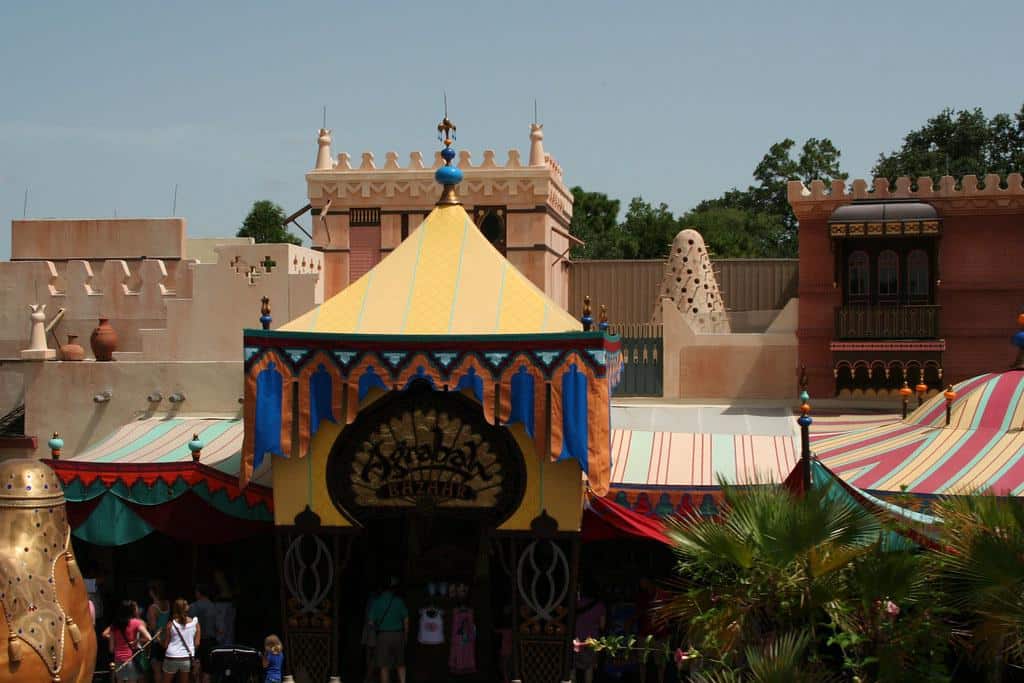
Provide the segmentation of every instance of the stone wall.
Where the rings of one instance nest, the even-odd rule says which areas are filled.
[[[59,432],[65,443],[64,453],[70,456],[99,441],[130,421],[145,417],[188,415],[241,417],[242,406],[239,400],[243,394],[243,363],[240,357],[230,362],[24,362],[17,365],[24,378],[26,415],[25,432],[38,437],[37,457],[48,457],[47,440],[54,431]],[[176,392],[184,396],[184,402],[171,403],[167,397]],[[163,398],[154,404],[146,398],[154,392],[159,392]],[[96,402],[93,397],[109,391],[109,401]]]
[[[116,259],[102,261],[97,268],[88,260],[50,261],[13,261],[0,264],[0,359],[17,359],[29,338],[28,304],[45,303],[48,322],[63,307],[64,315],[47,339],[52,349],[65,342],[68,334],[77,335],[89,358],[89,336],[101,317],[109,318],[119,337],[119,358],[162,360],[233,360],[241,357],[241,329],[258,326],[261,296],[270,297],[275,327],[309,310],[322,300],[322,254],[295,245],[268,245],[224,245],[216,248],[220,259],[215,263],[200,263],[191,260],[174,262],[154,259],[132,261]]]

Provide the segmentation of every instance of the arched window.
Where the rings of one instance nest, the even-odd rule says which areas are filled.
[[[929,298],[929,260],[928,255],[924,250],[916,249],[909,252],[907,259],[907,286],[908,296],[912,299],[920,300]]]
[[[899,291],[899,261],[898,256],[894,250],[884,250],[879,254],[878,261],[878,294],[880,299],[894,299],[898,297]]]
[[[851,299],[866,299],[870,295],[869,286],[869,260],[866,252],[858,250],[851,253],[848,259],[848,294]]]

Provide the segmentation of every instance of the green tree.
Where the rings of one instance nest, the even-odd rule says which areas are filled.
[[[253,237],[257,243],[280,243],[301,244],[301,239],[290,233],[285,225],[286,215],[282,207],[269,200],[257,200],[253,205],[237,234],[238,237]]]
[[[666,257],[673,239],[683,227],[664,202],[655,207],[638,196],[631,200],[621,227],[626,236],[622,248],[623,258],[636,259],[660,259]]]
[[[622,246],[625,236],[618,223],[620,204],[619,200],[611,199],[604,193],[586,191],[577,185],[571,189],[574,198],[573,213],[570,228],[572,234],[586,243],[582,246],[576,245],[571,249],[571,257],[579,259],[608,258],[622,258]]]
[[[787,229],[780,215],[751,209],[725,206],[708,206],[688,212],[679,220],[683,227],[692,227],[700,232],[706,243],[711,256],[717,258],[788,257],[784,244]]]
[[[908,133],[899,149],[887,154],[881,154],[873,169],[874,176],[888,178],[891,183],[899,176],[908,176],[915,180],[919,177],[930,176],[936,184],[942,175],[962,176],[971,173],[981,178],[988,173],[996,173],[1004,178],[1008,173],[1024,171],[1024,106],[1015,115],[997,114],[989,120],[980,108],[955,111],[948,108],[933,116],[920,128]]]
[[[840,167],[840,152],[829,138],[812,138],[807,139],[801,147],[798,155],[794,157],[795,141],[787,138],[772,145],[755,168],[752,175],[756,183],[745,190],[733,189],[726,192],[720,197],[702,202],[690,214],[698,214],[717,208],[726,208],[744,211],[747,215],[741,226],[746,230],[753,228],[765,233],[752,240],[738,235],[722,239],[733,246],[747,242],[752,250],[737,256],[748,257],[794,257],[797,253],[797,221],[788,202],[787,184],[791,180],[800,180],[806,183],[818,178],[829,184],[835,179],[846,179],[847,175]]]

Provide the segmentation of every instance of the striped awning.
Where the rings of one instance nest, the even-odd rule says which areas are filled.
[[[105,464],[150,464],[191,462],[192,458],[188,445],[195,433],[203,443],[200,463],[232,475],[238,475],[243,431],[242,420],[234,418],[190,417],[169,418],[149,418],[133,421],[121,427],[101,441],[83,451],[65,456],[69,461]]]
[[[957,396],[952,406],[950,425],[945,424],[946,400],[939,393],[903,420],[894,420],[847,431],[818,431],[812,426],[812,447],[820,461],[848,482],[862,489],[884,492],[906,491],[915,494],[964,494],[983,490],[1002,495],[1023,495],[1024,488],[1024,371],[1013,370],[974,377],[954,386]]]
[[[718,486],[721,479],[734,484],[775,483],[782,482],[796,464],[799,454],[790,435],[687,433],[617,429],[612,432],[613,467],[611,481],[611,489],[646,489],[655,490],[665,487],[689,488]]]

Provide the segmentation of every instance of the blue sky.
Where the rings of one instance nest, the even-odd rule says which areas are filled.
[[[866,176],[879,152],[897,147],[904,134],[944,107],[982,107],[989,114],[1020,109],[1024,55],[1020,48],[1024,2],[910,2],[810,3],[742,2],[351,2],[11,2],[0,3],[0,259],[9,256],[9,220],[21,216],[25,189],[29,187],[29,217],[169,215],[174,184],[179,184],[177,213],[188,218],[191,236],[232,235],[254,199],[271,198],[291,211],[304,205],[304,173],[313,163],[322,104],[334,133],[334,152],[372,150],[382,161],[385,151],[433,151],[443,88],[459,132],[458,144],[479,159],[483,149],[526,148],[534,98],[538,99],[547,150],[561,162],[568,182],[624,199],[639,195],[680,212],[733,186],[747,186],[753,168],[772,142],[785,138],[830,137],[843,152],[843,168],[855,176]]]

